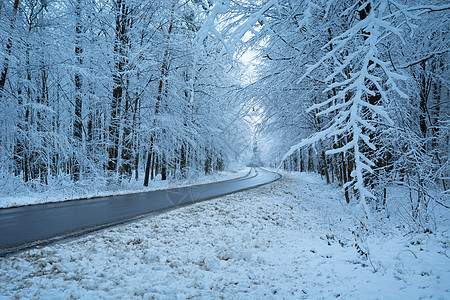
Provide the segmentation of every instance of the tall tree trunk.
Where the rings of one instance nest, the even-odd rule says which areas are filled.
[[[184,144],[181,146],[180,161],[180,171],[183,178],[185,175],[187,163],[186,158],[187,160],[186,151]]]
[[[428,107],[428,102],[430,91],[431,86],[430,81],[427,77],[426,62],[424,61],[420,63],[420,67],[422,68],[420,76],[420,102],[419,107],[420,109],[419,122],[421,133],[423,138],[427,138],[428,127],[427,123]],[[426,150],[426,147],[423,149]]]
[[[40,150],[38,166],[39,170],[39,179],[42,184],[48,184],[48,174],[50,167],[49,162],[49,158],[52,152],[50,147],[52,146],[48,143],[48,139],[43,139],[42,143],[43,143]],[[44,57],[42,57],[41,64],[41,93],[39,102],[42,106],[49,107],[48,81],[48,75],[47,68],[45,64]],[[38,111],[37,118],[39,123],[38,130],[42,135],[49,131],[51,127],[49,126],[48,121],[48,116],[44,113]]]
[[[155,118],[154,127],[156,127],[156,116],[160,113],[160,109],[162,106],[162,98],[164,82],[168,69],[168,61],[169,47],[169,43],[168,43],[164,54],[163,61],[161,69],[160,82],[159,80],[157,99],[155,107]],[[176,1],[174,0],[172,5],[171,12],[170,23],[167,36],[167,43],[170,39],[173,28],[174,17],[174,13]],[[146,173],[144,179],[144,186],[148,186],[149,183],[148,180],[150,176],[147,172],[151,172],[149,171],[154,169],[149,165],[151,161],[147,159]],[[153,133],[150,140],[150,144],[149,151],[153,157],[155,155],[154,150],[155,136]],[[166,165],[161,169],[166,173]],[[166,178],[166,174],[162,174],[164,181]],[[162,164],[166,164],[165,159],[163,159]],[[153,174],[151,175],[152,179],[153,179]]]
[[[139,122],[138,118],[139,112],[139,98],[135,98],[135,106],[133,120],[132,134],[134,142],[133,141],[134,153],[134,162],[135,178],[136,182],[139,178],[139,162],[140,158],[139,147],[140,143],[139,142],[139,137],[137,131],[137,122]]]
[[[211,171],[211,162],[212,164],[211,156],[211,152],[206,149],[205,150],[205,157],[204,170],[205,174],[209,174]]]
[[[73,135],[75,147],[74,146],[75,152],[79,152],[82,146],[82,78],[80,73],[77,69],[81,68],[82,63],[82,59],[81,55],[83,50],[81,44],[82,25],[81,14],[81,6],[82,8],[81,0],[77,0],[75,9],[76,21],[76,25],[75,32],[76,30],[75,45],[75,57],[77,68],[74,76],[75,84],[75,114],[73,122]],[[73,162],[73,170],[72,172],[74,181],[78,181],[80,177],[81,167],[77,157],[77,153],[74,153]]]
[[[111,106],[111,113],[109,131],[109,135],[110,139],[108,147],[108,159],[107,170],[117,174],[118,168],[118,162],[121,144],[120,143],[121,139],[120,135],[121,123],[121,119],[123,115],[122,107],[124,98],[124,84],[126,83],[125,76],[125,68],[127,63],[126,52],[126,48],[128,45],[128,36],[127,38],[129,23],[128,9],[123,0],[117,0],[115,3],[115,20],[116,24],[115,29],[114,60],[113,85],[113,95]]]
[[[123,116],[123,126],[122,149],[121,158],[120,175],[126,176],[127,178],[131,178],[132,172],[131,164],[132,154],[132,146],[133,140],[131,134],[132,133],[131,128],[130,120],[131,108],[131,102],[128,94],[125,90],[126,95],[125,96],[125,102]],[[128,82],[127,85],[128,87]]]
[[[152,156],[151,151],[148,151],[147,155],[147,159],[146,164],[144,178],[144,186],[148,186],[149,180],[150,171],[151,165]]]
[[[2,97],[4,88],[6,82],[6,78],[9,66],[9,58],[11,54],[13,40],[11,35],[8,39],[8,42],[6,48],[6,54],[4,59],[2,71],[0,79],[0,98]],[[11,26],[11,31],[13,31],[14,27],[14,23],[16,16],[18,8],[19,2],[19,0],[15,0],[13,10],[14,8],[14,15],[12,19],[11,18],[11,23],[10,28]],[[12,36],[12,32],[11,33]]]
[[[139,178],[139,162],[140,158],[139,145],[140,145],[139,138],[138,127],[140,123],[140,96],[142,92],[142,88],[137,88],[135,92],[134,105],[131,131],[131,137],[133,140],[132,144],[134,157],[134,162],[135,178],[136,182]],[[137,75],[137,82],[140,83],[140,72],[138,68]],[[143,42],[141,40],[141,46],[143,46]],[[142,57],[138,60],[141,61]]]

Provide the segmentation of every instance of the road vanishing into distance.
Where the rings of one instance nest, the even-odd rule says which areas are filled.
[[[257,187],[274,181],[282,177],[279,174],[258,168],[253,168],[245,177],[213,183],[124,195],[69,201],[0,209],[0,257],[39,245],[43,245],[86,234],[98,230],[138,219],[148,214],[162,211],[190,204]]]

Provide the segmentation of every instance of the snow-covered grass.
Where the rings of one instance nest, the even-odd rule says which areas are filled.
[[[115,299],[317,299],[450,299],[449,221],[443,222],[433,234],[404,234],[407,230],[392,215],[379,220],[376,227],[367,228],[364,224],[369,221],[359,220],[348,205],[341,202],[342,194],[337,188],[325,184],[316,174],[285,174],[281,180],[259,188],[196,204],[149,217],[137,222],[112,228],[70,241],[25,252],[0,259],[0,295],[5,298],[90,299],[110,298]]]
[[[70,178],[51,181],[48,185],[44,185],[40,186],[38,182],[32,187],[23,184],[23,181],[19,178],[5,178],[3,182],[0,179],[0,208],[52,202],[56,202],[97,197],[136,193],[168,188],[207,183],[230,179],[245,176],[250,170],[250,168],[245,168],[238,171],[223,171],[206,175],[200,172],[192,172],[187,178],[179,179],[171,179],[163,181],[158,177],[154,180],[150,182],[148,187],[143,187],[143,178],[137,181],[133,179],[128,182],[114,183],[109,182],[108,178],[99,177],[95,180],[89,179],[81,180],[74,183]]]

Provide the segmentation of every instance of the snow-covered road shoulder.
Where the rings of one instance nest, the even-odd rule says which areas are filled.
[[[132,180],[119,183],[114,183],[110,182],[105,178],[100,178],[96,180],[89,179],[81,180],[75,183],[69,183],[65,181],[57,182],[50,182],[50,184],[39,188],[36,187],[27,189],[19,183],[10,182],[0,183],[0,208],[6,208],[39,204],[70,201],[73,200],[87,199],[112,196],[132,194],[147,192],[164,189],[178,188],[195,185],[211,183],[244,177],[251,172],[251,167],[238,171],[222,171],[210,174],[196,173],[190,177],[182,179],[173,179],[162,181],[160,176],[155,180],[151,180],[149,187],[143,187],[143,178],[137,181]]]
[[[431,235],[402,236],[402,232],[371,232],[366,235],[358,222],[348,216],[348,208],[339,201],[343,198],[338,189],[324,183],[316,174],[284,174],[282,179],[269,185],[149,217],[138,222],[109,229],[82,238],[0,259],[0,296],[8,297],[51,298],[80,298],[87,299],[110,298],[168,299],[181,298],[220,298],[231,299],[300,298],[389,299],[450,298],[450,260],[447,253],[449,246],[448,231]]]

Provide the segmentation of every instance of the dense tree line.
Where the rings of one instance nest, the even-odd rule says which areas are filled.
[[[380,0],[358,1],[279,1],[278,11],[267,16],[268,28],[260,39],[260,78],[248,89],[257,95],[252,101],[261,108],[257,114],[262,114],[261,139],[277,141],[270,144],[265,159],[275,167],[281,165],[285,169],[299,171],[315,171],[321,173],[328,182],[336,181],[344,187],[347,203],[354,197],[369,215],[373,209],[384,207],[387,196],[386,186],[397,184],[406,185],[411,191],[411,213],[417,220],[421,211],[426,210],[431,198],[448,207],[448,202],[443,202],[448,195],[450,169],[449,162],[449,116],[450,112],[449,93],[449,5],[444,1],[400,1]],[[436,189],[442,192],[433,195]]]
[[[185,176],[189,172],[199,170],[206,173],[222,169],[239,155],[246,146],[245,137],[248,127],[240,118],[241,102],[234,94],[238,89],[237,70],[229,59],[221,54],[222,44],[207,34],[198,40],[198,32],[211,12],[214,3],[206,1],[149,1],[119,0],[103,1],[75,0],[61,1],[17,0],[0,2],[0,33],[2,37],[0,45],[1,80],[0,85],[0,175],[3,181],[20,178],[28,186],[46,185],[49,180],[64,179],[75,181],[103,176],[114,182],[144,178],[144,185],[159,175],[162,179]]]

